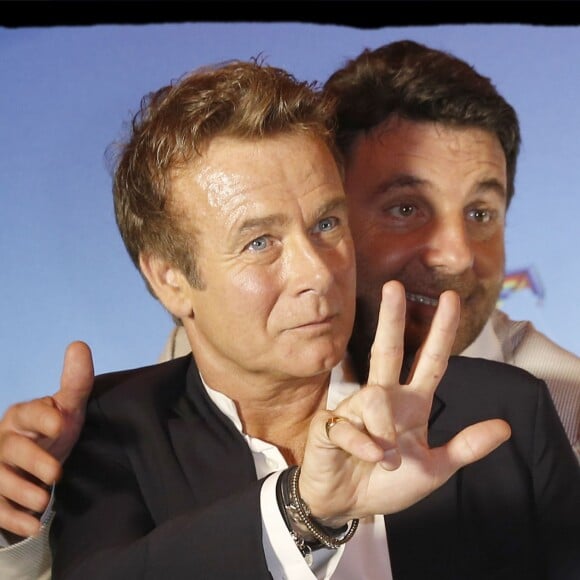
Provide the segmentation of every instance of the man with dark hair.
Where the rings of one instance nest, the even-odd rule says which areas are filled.
[[[387,280],[397,279],[406,287],[407,300],[406,348],[411,354],[419,348],[427,333],[439,294],[446,289],[456,290],[461,299],[461,320],[452,353],[506,362],[523,368],[546,382],[571,443],[580,459],[580,358],[567,351],[536,330],[530,322],[513,321],[496,308],[505,274],[505,217],[515,190],[516,165],[520,146],[520,131],[516,112],[498,92],[489,79],[477,73],[473,67],[454,56],[411,41],[401,41],[363,52],[329,77],[324,89],[338,99],[337,143],[346,160],[346,189],[358,267],[356,323],[349,349],[356,362],[360,378],[366,376],[367,355],[374,332],[381,285]]]

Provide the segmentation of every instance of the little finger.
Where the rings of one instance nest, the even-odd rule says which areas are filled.
[[[32,515],[15,507],[5,500],[0,499],[0,529],[25,538],[35,535],[39,532],[41,525],[39,519]]]

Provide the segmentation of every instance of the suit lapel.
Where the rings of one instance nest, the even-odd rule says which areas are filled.
[[[447,571],[449,578],[455,578],[454,571],[460,564],[462,557],[459,548],[462,543],[460,535],[461,528],[457,506],[458,493],[461,487],[461,474],[457,474],[444,485],[423,500],[401,512],[384,517],[394,578],[408,580],[432,577],[433,570]],[[454,389],[454,382],[447,372],[434,396],[429,419],[428,439],[430,447],[437,447],[447,442],[453,435],[446,426],[446,395],[450,387]],[[413,546],[421,546],[421,553],[417,553]],[[443,539],[443,549],[439,539]]]
[[[250,482],[255,482],[257,478],[251,453],[244,439],[231,422],[217,408],[208,396],[192,358],[187,374],[186,390],[175,405],[173,418],[168,423],[169,432],[175,453],[192,494],[195,503],[207,504],[220,498],[234,494]]]

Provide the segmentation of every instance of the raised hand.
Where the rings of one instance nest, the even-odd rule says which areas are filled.
[[[427,439],[428,422],[434,393],[446,369],[459,319],[459,298],[451,291],[442,293],[429,335],[417,357],[409,384],[401,384],[399,379],[404,355],[405,298],[404,289],[399,282],[385,283],[375,339],[372,349],[368,384],[357,393],[344,401],[331,413],[327,411],[318,413],[311,424],[299,482],[301,494],[315,516],[328,526],[338,527],[350,519],[376,514],[388,514],[402,510],[423,498],[442,485],[461,467],[482,458],[510,437],[510,426],[503,420],[489,420],[467,427],[441,447],[430,448]],[[334,416],[346,419],[327,423]]]
[[[68,347],[65,354],[59,392],[53,395],[14,405],[7,410],[0,422],[0,529],[25,537],[33,535],[39,531],[39,517],[46,508],[50,499],[49,486],[60,478],[62,464],[76,442],[84,421],[86,403],[92,388],[94,376],[92,356],[89,348],[84,342],[73,342]]]

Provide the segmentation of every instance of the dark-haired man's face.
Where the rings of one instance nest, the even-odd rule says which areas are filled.
[[[403,283],[407,292],[406,350],[411,353],[420,346],[428,331],[440,293],[446,289],[456,290],[461,298],[461,320],[453,352],[460,353],[477,337],[494,308],[501,289],[504,273],[504,238],[507,180],[505,156],[497,136],[481,129],[451,127],[433,123],[411,121],[394,118],[375,129],[372,133],[360,136],[346,162],[346,190],[357,261],[357,319],[354,340],[364,342],[367,349],[374,334],[382,284],[387,280],[396,279]]]

